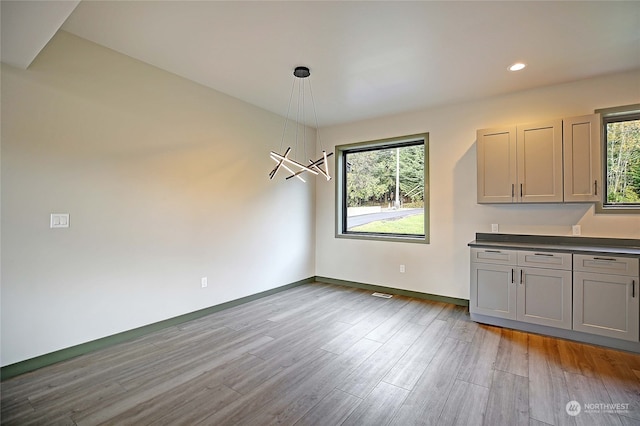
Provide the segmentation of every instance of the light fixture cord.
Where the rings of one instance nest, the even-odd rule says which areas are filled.
[[[305,106],[304,108],[305,102],[305,93],[304,89],[305,81],[307,79],[303,79],[301,83],[302,85],[302,109],[301,107],[302,115],[302,128],[303,134],[302,138],[303,148],[303,158],[300,159],[303,164],[306,160],[307,158],[306,147],[306,125]]]
[[[310,80],[309,82],[309,90],[311,98],[316,127],[316,135],[321,151],[324,151],[324,147],[321,140],[320,133],[320,129],[318,123],[317,115],[316,111],[315,102],[313,95],[312,86]]]
[[[295,85],[295,81],[297,77],[293,77],[292,85],[289,102],[285,119],[282,136],[281,140],[280,151],[278,152],[283,152],[284,146],[284,142],[286,133],[287,125],[289,120],[289,116],[292,103],[292,101]]]
[[[300,154],[299,143],[299,136],[298,138],[300,123],[301,97],[301,93],[303,93],[303,88],[302,81],[300,81],[298,85],[298,92],[297,107],[295,125],[296,123],[295,138],[295,149],[292,155],[294,159],[299,159]],[[298,81],[303,79],[298,78]]]

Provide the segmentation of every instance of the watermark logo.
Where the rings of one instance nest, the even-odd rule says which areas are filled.
[[[622,414],[629,413],[629,403],[583,403],[584,413],[609,414]]]
[[[572,400],[567,403],[565,408],[568,415],[573,416],[577,416],[581,411],[581,406],[579,402]]]
[[[630,403],[580,403],[574,400],[573,400],[566,403],[565,409],[568,415],[573,416],[578,416],[581,412],[587,414],[622,414],[629,413]]]

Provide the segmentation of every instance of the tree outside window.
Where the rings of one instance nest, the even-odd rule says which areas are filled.
[[[638,207],[640,203],[640,114],[631,115],[606,117],[604,121],[605,128],[604,133],[606,140],[606,170],[607,198],[604,206],[629,206]]]

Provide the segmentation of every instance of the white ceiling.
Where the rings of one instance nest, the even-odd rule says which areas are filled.
[[[3,1],[0,8],[1,14],[1,54],[2,62],[21,68],[26,69],[42,49],[55,34],[80,1],[76,0],[56,1]]]
[[[295,2],[195,1],[84,1],[72,12],[61,29],[281,115],[286,114],[294,66],[305,65],[311,69],[311,80],[319,124],[325,126],[496,95],[621,71],[640,68],[640,1],[616,2],[542,2],[454,2],[408,2],[390,1],[368,2],[299,1]],[[527,69],[517,73],[507,72],[507,66],[516,61],[528,63]]]

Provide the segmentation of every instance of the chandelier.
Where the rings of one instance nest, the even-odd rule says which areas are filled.
[[[283,150],[292,102],[297,82],[297,89],[298,95],[296,108],[295,133],[293,150],[291,145],[287,147],[282,155],[274,151],[270,151],[270,158],[277,164],[269,174],[270,179],[273,179],[281,168],[291,174],[285,178],[288,180],[294,177],[304,182],[303,174],[308,173],[315,175],[321,175],[325,177],[327,181],[331,179],[327,160],[333,153],[327,154],[323,148],[322,152],[322,156],[317,160],[308,159],[307,164],[302,160],[296,160],[295,158],[306,157],[306,133],[304,103],[305,93],[305,81],[310,75],[310,69],[301,65],[295,68],[293,73],[294,77],[281,141],[280,152]],[[322,147],[319,135],[319,131],[315,106],[310,80],[308,86],[316,127],[317,139]]]

